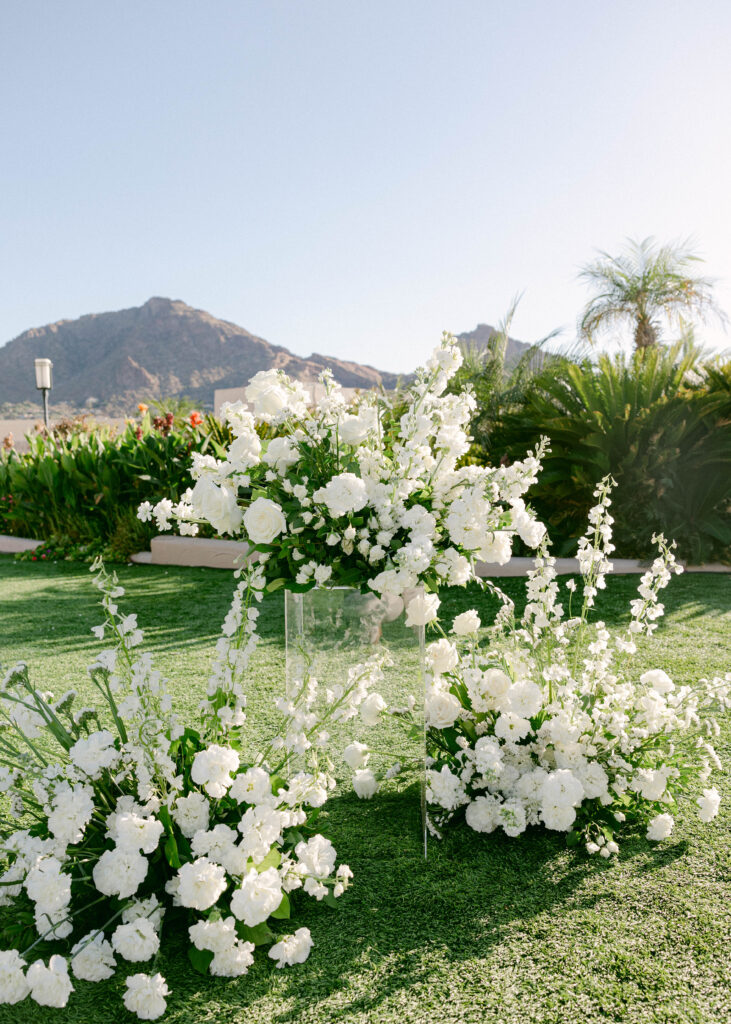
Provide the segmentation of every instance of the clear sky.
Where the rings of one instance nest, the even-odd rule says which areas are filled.
[[[626,236],[695,237],[722,305],[731,314],[731,4],[726,0],[611,0],[510,0],[88,0],[4,0],[0,22],[0,342],[49,321],[142,304],[151,294],[180,298],[305,356],[315,350],[393,370],[412,369],[446,328],[458,332],[501,318],[514,294],[524,292],[512,333],[531,341],[562,325],[570,341],[585,292],[575,273],[598,247],[615,252]],[[708,343],[725,347],[731,340],[715,325],[702,334]]]

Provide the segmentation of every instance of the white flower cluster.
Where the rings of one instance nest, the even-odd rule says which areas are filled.
[[[159,529],[168,529],[174,519],[184,533],[203,521],[220,533],[244,537],[262,554],[269,580],[281,579],[301,587],[368,582],[380,595],[399,595],[426,582],[431,590],[441,584],[460,585],[472,578],[474,559],[503,563],[510,558],[513,533],[535,548],[546,532],[526,508],[521,497],[535,480],[543,447],[523,462],[498,468],[459,465],[471,442],[467,431],[476,406],[472,392],[447,393],[448,384],[462,362],[461,350],[453,337],[446,335],[425,367],[418,371],[401,414],[389,403],[372,395],[363,396],[356,407],[349,407],[329,371],[321,376],[326,396],[312,409],[302,386],[276,369],[255,375],[245,392],[252,411],[239,402],[222,409],[233,437],[223,459],[195,453],[191,470],[196,484],[175,507],[168,499],[139,507],[140,519],[155,518]],[[256,428],[258,424],[277,425],[278,436],[262,442]]]
[[[571,834],[573,843],[583,839],[588,851],[608,858],[619,851],[613,833],[625,820],[644,824],[649,839],[660,840],[670,835],[677,799],[699,785],[705,787],[712,771],[722,767],[711,741],[719,729],[714,715],[731,707],[731,674],[695,685],[677,685],[660,669],[636,673],[632,664],[638,634],[651,635],[663,610],[657,595],[680,568],[663,538],[656,538],[661,553],[641,580],[627,632],[613,638],[602,622],[588,623],[587,614],[610,566],[606,557],[611,550],[610,481],[604,481],[597,491],[597,504],[590,515],[591,538],[583,538],[579,546],[584,595],[581,616],[564,619],[553,561],[542,546],[527,584],[527,605],[519,623],[501,613],[482,647],[478,638],[479,616],[472,610],[453,620],[454,640],[445,637],[427,647],[428,686],[425,719],[435,741],[426,782],[435,830],[462,808],[469,827],[486,834],[500,828],[509,836],[517,836],[532,824]],[[717,814],[720,797],[712,786],[696,799],[701,820],[708,822]],[[698,755],[695,767],[675,752],[681,738],[695,743]],[[576,587],[569,580],[566,595],[572,600]]]
[[[28,996],[41,1006],[64,1007],[74,989],[72,981],[97,982],[111,977],[120,967],[152,961],[160,950],[166,905],[187,908],[192,961],[199,970],[217,976],[242,976],[253,963],[255,946],[267,942],[277,967],[304,962],[313,943],[307,928],[277,934],[291,916],[290,897],[297,890],[329,904],[346,890],[352,876],[347,865],[336,866],[336,850],[324,836],[312,833],[310,815],[325,802],[334,780],[322,773],[291,773],[286,786],[263,753],[248,764],[225,737],[244,723],[245,697],[239,680],[253,650],[263,576],[256,567],[246,570],[224,623],[203,708],[202,733],[180,723],[161,677],[147,655],[136,652],[143,639],[134,615],[123,616],[116,605],[124,590],[96,564],[94,582],[101,592],[106,623],[94,630],[97,639],[114,641],[90,667],[90,677],[104,699],[104,709],[73,710],[73,690],[58,699],[34,689],[23,662],[7,673],[0,688],[0,788],[17,820],[29,812],[36,821],[32,830],[20,828],[0,840],[0,905],[31,901],[38,938],[28,948],[0,951],[0,1004],[14,1004]],[[155,1020],[165,1012],[169,990],[161,974],[134,973],[126,979],[124,1006],[142,1019]],[[30,963],[27,956],[40,941],[71,939],[70,953]],[[93,930],[74,937],[77,913],[96,907],[99,923]],[[267,751],[281,760],[287,739],[275,736]],[[312,712],[306,728],[322,728]]]

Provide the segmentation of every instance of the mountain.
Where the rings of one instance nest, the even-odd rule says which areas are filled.
[[[457,335],[458,340],[467,346],[474,346],[479,349],[486,348],[493,337],[498,333],[495,327],[485,324],[478,324],[474,330]],[[531,346],[523,342],[508,337],[506,352],[506,364],[510,365],[516,363],[520,358]]]
[[[314,353],[303,359],[283,347],[274,345],[239,326],[193,308],[181,301],[154,297],[141,306],[114,312],[92,314],[26,331],[0,349],[0,403],[38,402],[33,361],[38,356],[52,359],[54,383],[52,402],[78,408],[92,400],[96,409],[119,413],[130,411],[138,401],[148,396],[189,396],[203,407],[212,408],[214,389],[239,387],[260,370],[276,367],[301,380],[313,380],[328,366],[342,386],[368,388],[382,385],[389,389],[397,384],[398,376],[371,367]]]

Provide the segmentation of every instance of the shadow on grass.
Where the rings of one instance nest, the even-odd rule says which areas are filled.
[[[591,877],[612,868],[606,862],[566,852],[565,837],[533,830],[519,842],[502,835],[483,836],[459,825],[441,841],[430,841],[427,861],[421,856],[419,803],[415,792],[376,797],[368,806],[353,797],[336,798],[329,805],[327,829],[338,851],[339,860],[350,863],[355,875],[353,888],[344,896],[337,911],[303,898],[297,899],[291,928],[309,926],[316,942],[308,964],[279,973],[263,955],[245,980],[230,983],[190,978],[167,978],[175,992],[183,989],[191,1018],[210,999],[215,1000],[221,1019],[246,1018],[261,998],[272,999],[272,985],[277,987],[270,1020],[282,1023],[299,1020],[348,1021],[355,1015],[376,1020],[382,1003],[398,1004],[400,994],[415,988],[429,990],[434,958],[458,963],[486,956],[510,934],[528,928],[539,914],[558,919],[562,903],[590,908],[602,897],[588,892],[577,895],[577,890]],[[182,935],[174,942],[180,959],[187,955]]]

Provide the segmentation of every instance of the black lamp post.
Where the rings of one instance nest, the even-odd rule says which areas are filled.
[[[46,429],[48,429],[48,393],[52,387],[52,361],[47,358],[37,358],[35,361],[35,366],[36,388],[42,392],[43,400],[44,422]]]

